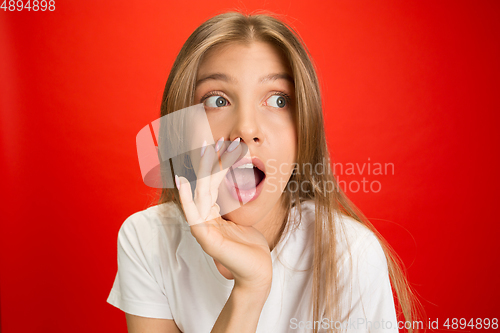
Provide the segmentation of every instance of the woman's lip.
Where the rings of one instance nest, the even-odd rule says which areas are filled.
[[[231,166],[230,170],[233,169],[235,169],[245,164],[252,163],[260,170],[265,174],[265,164],[257,157],[251,157],[253,158],[246,157],[241,158],[241,159]]]

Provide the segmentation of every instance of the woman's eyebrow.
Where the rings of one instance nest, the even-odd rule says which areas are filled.
[[[267,81],[274,81],[280,79],[284,79],[288,81],[293,84],[294,82],[293,78],[288,74],[286,73],[273,73],[260,78],[259,82],[262,83],[266,82]]]
[[[197,80],[196,85],[197,86],[202,83],[209,80],[219,80],[231,83],[235,83],[236,81],[233,77],[222,73],[214,73],[206,76]]]
[[[209,80],[218,80],[227,82],[231,83],[235,83],[237,81],[234,77],[221,73],[213,73],[208,75],[197,80],[196,85],[197,86],[202,83]],[[285,73],[272,73],[267,75],[260,78],[259,81],[261,84],[267,81],[274,81],[280,79],[284,79],[288,81],[293,84],[294,82],[293,78],[289,74]]]

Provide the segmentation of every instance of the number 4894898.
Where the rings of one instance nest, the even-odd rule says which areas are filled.
[[[55,0],[46,1],[48,0],[30,0],[26,1],[18,0],[19,1],[9,0],[11,1],[4,0],[0,8],[6,11],[21,11],[25,10],[30,11],[55,11]]]
[[[464,318],[452,318],[450,321],[450,318],[447,318],[443,325],[445,327],[448,329],[463,329],[467,328],[472,329],[498,329],[498,319],[496,318],[488,319],[490,318],[475,318],[468,320]]]

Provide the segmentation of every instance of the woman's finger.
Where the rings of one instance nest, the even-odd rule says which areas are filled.
[[[207,221],[213,220],[220,216],[220,206],[216,203],[214,203],[210,210],[210,212],[206,219],[207,219]]]
[[[178,177],[176,174],[175,179],[176,185],[178,188],[180,198],[182,207],[184,211],[187,221],[190,226],[204,222],[203,218],[201,217],[195,204],[192,198],[191,186],[187,179],[183,177]]]
[[[206,218],[209,214],[212,203],[210,188],[212,173],[212,167],[215,159],[216,160],[214,148],[210,145],[207,145],[205,140],[202,150],[202,153],[197,174],[196,187],[194,195],[194,202],[197,208],[199,213],[202,218]]]
[[[216,165],[212,171],[212,175],[210,185],[210,190],[212,193],[217,193],[220,184],[226,175],[230,167],[237,161],[241,154],[242,150],[242,145],[239,138],[238,138],[232,142],[222,154],[220,158],[220,165]]]

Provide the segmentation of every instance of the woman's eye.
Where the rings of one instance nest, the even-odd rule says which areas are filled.
[[[207,107],[215,107],[213,108],[219,107],[223,107],[227,105],[228,103],[227,99],[221,96],[212,96],[204,100],[206,101],[204,102]]]
[[[276,95],[272,95],[267,101],[267,105],[274,107],[280,108],[284,108],[286,105],[286,99],[284,96]]]

